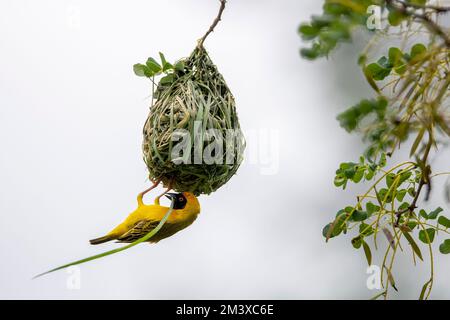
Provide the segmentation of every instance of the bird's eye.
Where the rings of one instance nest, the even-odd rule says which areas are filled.
[[[181,202],[184,200],[181,196],[179,199],[180,203]]]

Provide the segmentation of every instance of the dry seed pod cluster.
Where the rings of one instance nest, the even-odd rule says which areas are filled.
[[[241,133],[234,98],[222,76],[218,71],[203,46],[198,46],[187,59],[182,61],[183,68],[174,70],[172,82],[160,81],[154,93],[156,100],[151,109],[143,130],[144,139],[143,146],[144,159],[149,171],[150,180],[161,180],[164,185],[172,187],[176,191],[188,191],[197,195],[202,194],[209,194],[215,191],[227,182],[236,172],[242,162],[245,143]],[[173,154],[182,145],[181,140],[185,143],[180,156]],[[212,141],[215,147],[212,151],[207,147]],[[214,157],[212,162],[204,156]]]

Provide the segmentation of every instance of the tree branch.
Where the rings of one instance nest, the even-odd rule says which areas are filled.
[[[203,47],[203,43],[210,33],[214,31],[214,29],[221,20],[222,14],[225,8],[226,2],[226,0],[219,0],[221,4],[219,10],[218,14],[217,16],[208,30],[203,37],[199,39],[198,44],[199,47]]]
[[[406,2],[402,0],[397,0],[397,2],[402,4],[404,6],[410,7],[418,10],[422,9],[423,10],[430,10],[434,11],[439,14],[441,13],[445,13],[450,11],[450,7],[439,6],[435,5],[423,5],[411,3]]]
[[[407,209],[400,211],[396,213],[397,219],[395,224],[398,228],[400,222],[401,216],[406,213],[412,213],[417,207],[417,203],[422,190],[425,185],[429,185],[430,181],[429,177],[430,171],[428,164],[427,166],[428,159],[433,142],[433,137],[431,131],[429,131],[429,138],[423,157],[420,161],[420,166],[422,166],[422,173],[418,188],[411,204]]]
[[[405,2],[401,0],[386,0],[386,4],[401,12],[406,15],[418,20],[422,21],[429,30],[433,33],[437,35],[442,38],[446,46],[450,48],[450,38],[447,32],[444,31],[441,26],[434,21],[425,13],[417,13],[416,10],[423,9],[431,9],[437,12],[437,13],[441,13],[450,11],[450,7],[428,6],[417,5]],[[407,10],[412,9],[414,10]]]

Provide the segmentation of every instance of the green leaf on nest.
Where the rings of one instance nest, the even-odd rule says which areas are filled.
[[[154,58],[150,57],[149,57],[146,63],[147,67],[155,74],[157,74],[161,72],[162,71],[162,67],[161,66]]]
[[[146,76],[146,72],[148,72],[148,69],[146,65],[140,64],[135,64],[133,67],[134,72],[137,76],[144,77]]]

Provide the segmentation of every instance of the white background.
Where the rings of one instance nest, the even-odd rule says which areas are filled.
[[[273,157],[278,158],[278,169],[274,175],[263,175],[264,157],[256,163],[247,160],[229,183],[211,196],[201,196],[202,214],[190,228],[156,245],[141,245],[125,252],[81,266],[81,286],[78,291],[67,288],[68,273],[64,270],[33,281],[32,276],[49,268],[118,246],[114,243],[92,248],[87,240],[104,234],[135,208],[135,195],[148,186],[146,169],[141,157],[141,129],[148,112],[150,87],[148,81],[133,74],[132,65],[163,52],[172,61],[190,54],[200,36],[206,31],[217,11],[219,1],[205,0],[131,1],[1,0],[0,5],[0,211],[0,298],[75,299],[108,298],[143,299],[190,298],[194,299],[239,298],[331,299],[340,298],[366,299],[377,293],[366,288],[366,263],[363,253],[352,248],[348,237],[325,243],[320,231],[340,207],[353,203],[360,187],[351,186],[346,193],[333,187],[334,172],[340,162],[357,160],[364,148],[358,136],[351,136],[339,127],[335,117],[338,112],[371,94],[359,72],[355,47],[344,46],[330,58],[312,63],[301,59],[298,52],[301,42],[296,32],[300,22],[321,11],[321,1],[230,0],[221,23],[205,44],[235,95],[242,128],[247,132],[278,132],[280,140]],[[422,284],[428,279],[426,265],[412,266],[411,255],[403,254],[395,272],[401,298],[417,298]],[[432,298],[448,298],[450,257],[437,255],[436,282]],[[445,205],[437,183],[433,196],[437,204]],[[444,169],[448,151],[434,165]],[[260,141],[249,139],[249,149],[258,150]]]

